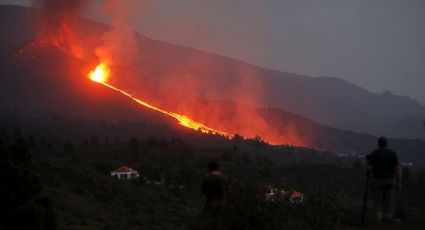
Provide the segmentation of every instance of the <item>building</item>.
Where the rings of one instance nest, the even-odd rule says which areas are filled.
[[[139,177],[139,172],[131,168],[126,166],[123,166],[119,168],[112,171],[111,172],[111,176],[120,179],[126,180],[135,179]]]

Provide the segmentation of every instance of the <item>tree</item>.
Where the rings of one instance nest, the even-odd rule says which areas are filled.
[[[56,221],[54,213],[51,207],[49,199],[40,195],[41,187],[41,183],[39,179],[35,174],[31,164],[31,157],[27,143],[18,131],[14,137],[13,142],[9,145],[7,150],[0,145],[0,179],[3,183],[0,183],[0,229],[20,229],[51,230],[56,229]]]
[[[243,136],[239,135],[240,134],[235,134],[232,139],[233,142],[239,143],[243,141],[244,140]]]
[[[228,149],[224,149],[222,152],[221,157],[223,161],[225,161],[229,162],[233,160],[233,155],[234,155],[232,151]]]
[[[251,162],[251,157],[248,153],[244,152],[241,157],[241,160],[244,165],[250,164]]]
[[[402,172],[402,181],[406,187],[407,187],[411,185],[411,172],[409,168],[407,167],[403,167]]]
[[[363,167],[362,162],[358,159],[354,161],[353,166],[354,169],[361,169]]]
[[[418,182],[418,186],[421,188],[424,187],[425,180],[424,176],[425,177],[424,173],[425,174],[424,170],[421,170],[419,176]]]

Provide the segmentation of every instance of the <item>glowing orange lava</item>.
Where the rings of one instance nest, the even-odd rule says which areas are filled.
[[[90,72],[89,74],[89,78],[94,81],[99,83],[103,83],[107,81],[109,77],[110,73],[110,71],[108,67],[105,63],[100,63],[95,69],[95,70]]]
[[[100,63],[95,69],[88,74],[90,79],[118,92],[128,97],[137,103],[148,108],[174,118],[179,122],[179,124],[185,127],[205,133],[215,134],[223,136],[227,138],[233,137],[233,135],[207,126],[184,115],[173,112],[170,112],[154,106],[144,101],[133,96],[129,93],[121,89],[115,87],[107,83],[110,74],[110,70],[106,63]]]

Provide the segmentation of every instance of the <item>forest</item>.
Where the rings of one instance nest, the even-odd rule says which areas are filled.
[[[203,135],[191,132],[171,131],[164,125],[139,125],[146,130],[161,130],[147,127],[161,127],[167,131],[156,133],[142,132],[133,136],[120,135],[119,129],[123,132],[130,127],[137,130],[138,125],[129,125],[125,123],[112,124],[105,121],[82,121],[78,127],[71,124],[79,123],[71,120],[62,120],[51,126],[56,130],[64,130],[63,135],[46,129],[37,133],[37,126],[28,127],[24,122],[3,122],[0,131],[1,174],[2,179],[1,200],[1,226],[5,229],[199,229],[202,224],[201,212],[205,201],[201,193],[201,181],[206,172],[208,162],[218,162],[226,179],[226,205],[222,221],[225,229],[359,229],[365,182],[365,163],[362,157],[342,157],[334,153],[291,146],[270,146],[259,138],[247,139],[237,136],[230,140],[212,135]],[[403,171],[403,188],[397,195],[397,213],[402,223],[388,225],[385,229],[423,229],[425,222],[422,217],[425,213],[425,195],[424,170],[404,166]],[[298,191],[304,195],[303,203],[292,203],[287,200],[271,201],[266,199],[268,186],[288,191]],[[110,171],[125,165],[138,170],[141,176],[136,180],[120,180],[110,176]],[[381,229],[373,223],[372,209],[369,201],[366,225],[367,229]],[[97,131],[109,128],[108,135],[98,135]]]

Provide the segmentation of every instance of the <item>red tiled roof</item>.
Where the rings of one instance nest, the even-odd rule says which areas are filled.
[[[137,173],[139,172],[131,168],[126,166],[123,166],[119,168],[112,171],[112,173]]]
[[[299,192],[295,191],[291,194],[291,198],[292,196],[293,198],[302,196],[303,195]]]

